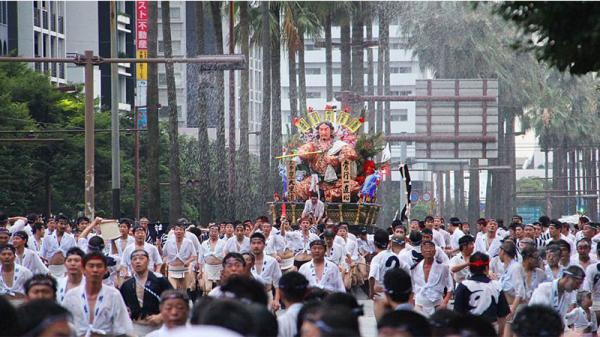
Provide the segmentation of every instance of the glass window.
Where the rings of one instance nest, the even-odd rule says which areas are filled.
[[[321,74],[321,69],[319,68],[305,68],[305,73],[308,75],[317,75]]]
[[[391,73],[410,73],[412,70],[413,69],[409,66],[397,66],[395,67],[391,67],[390,70]]]
[[[408,119],[408,110],[406,109],[394,109],[390,111],[390,115],[391,121],[401,121],[401,122],[409,120]]]
[[[179,19],[181,15],[181,9],[178,7],[170,7],[170,18],[175,19]]]
[[[310,92],[310,91],[306,93],[307,98],[321,98],[321,92]]]

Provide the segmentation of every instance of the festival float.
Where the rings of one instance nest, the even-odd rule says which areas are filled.
[[[296,224],[301,218],[305,203],[314,191],[325,204],[326,217],[334,222],[345,221],[352,225],[370,226],[376,223],[381,207],[377,199],[377,190],[382,178],[389,173],[390,149],[381,133],[371,135],[361,132],[364,122],[364,115],[353,116],[349,109],[338,110],[335,105],[326,105],[324,110],[314,110],[310,107],[305,115],[292,121],[297,130],[283,149],[282,155],[275,158],[279,160],[279,171],[283,187],[281,197],[276,193],[274,201],[268,203],[273,220],[284,216],[291,224]]]

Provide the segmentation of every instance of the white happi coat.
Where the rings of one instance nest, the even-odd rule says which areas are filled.
[[[68,291],[64,300],[63,305],[70,310],[73,316],[73,321],[77,336],[88,336],[93,333],[104,335],[114,335],[129,334],[133,332],[133,325],[128,313],[127,308],[119,291],[113,287],[103,285],[97,297],[92,322],[89,319],[89,305],[86,297],[85,284],[83,281],[81,285]]]
[[[250,251],[250,240],[248,237],[244,236],[242,242],[240,243],[237,238],[238,237],[234,236],[226,240],[223,250],[223,255],[225,255],[225,252],[229,253],[233,252],[237,253],[248,252]]]
[[[450,276],[449,268],[447,264],[442,264],[434,260],[430,271],[428,280],[426,282],[423,268],[424,262],[423,260],[413,269],[411,274],[413,283],[413,291],[415,295],[415,304],[421,306],[426,310],[432,312],[426,312],[425,314],[432,314],[435,306],[439,305],[444,295],[444,287],[449,291],[453,290],[452,278]]]
[[[573,304],[575,304],[576,291],[569,292],[563,291],[562,296],[559,296],[558,289],[558,279],[553,281],[541,283],[533,292],[528,305],[536,304],[540,304],[548,306],[554,309],[565,322],[565,316],[569,307]]]
[[[27,280],[32,277],[31,271],[25,267],[15,263],[13,277],[12,286],[9,287],[5,282],[2,276],[2,265],[0,265],[0,295],[6,295],[13,296],[17,294],[25,294],[24,285]]]
[[[163,264],[163,261],[158,250],[156,246],[145,242],[143,248],[149,255],[149,260],[148,269],[152,271],[156,270],[155,269],[155,265]],[[136,249],[135,242],[126,247],[126,249],[124,250],[120,265],[127,267],[130,275],[132,275],[131,257],[131,253]]]
[[[324,267],[322,276],[320,280],[317,279],[314,263],[312,260],[300,266],[299,272],[306,277],[309,282],[309,286],[316,287],[332,292],[346,292],[343,282],[343,280],[338,267],[331,262],[326,260],[324,262]]]
[[[39,255],[49,261],[55,253],[60,252],[66,257],[66,254],[69,249],[78,245],[74,237],[71,233],[64,232],[60,241],[60,243],[58,242],[56,230],[51,234],[46,234],[42,241],[42,247]]]
[[[252,276],[258,281],[267,287],[271,285],[276,288],[278,287],[279,281],[282,275],[281,270],[278,263],[276,259],[271,256],[263,254],[263,258],[262,267],[259,274],[255,265],[251,269]]]
[[[28,248],[25,248],[22,256],[16,256],[15,263],[23,266],[30,270],[34,274],[48,274],[49,270],[48,269],[39,256],[36,252]]]
[[[118,256],[122,259],[123,254],[127,246],[134,243],[135,241],[134,237],[129,235],[125,241],[127,242],[123,242],[124,240],[120,238],[115,239],[115,244],[117,248],[117,252]],[[123,247],[122,244],[125,243],[124,248],[121,247]]]
[[[385,274],[388,270],[395,268],[399,268],[403,269],[410,274],[410,266],[405,263],[399,256],[388,250],[383,250],[374,256],[371,261],[369,272],[369,279],[372,278],[375,280],[375,284],[383,287],[383,282]],[[376,293],[376,298],[380,299],[384,297],[383,291]]]
[[[223,252],[223,248],[225,244],[225,240],[219,238],[213,250],[210,244],[210,238],[209,240],[203,241],[201,245],[201,254],[199,254],[199,263],[204,264],[205,259],[209,256],[213,256],[217,258],[222,260],[224,257]]]
[[[166,261],[165,262],[170,265],[174,263],[176,259],[179,259],[180,261],[185,263],[189,258],[193,256],[197,256],[192,241],[188,240],[187,238],[183,238],[181,245],[178,249],[176,240],[168,240],[163,248],[163,255]]]
[[[288,248],[292,249],[295,255],[297,255],[303,252],[310,255],[310,244],[312,241],[319,240],[319,237],[315,234],[309,232],[308,236],[305,237],[301,231],[291,231],[285,233],[285,238],[287,242]]]
[[[273,229],[270,234],[266,239],[266,243],[264,253],[268,255],[272,255],[282,253],[286,248],[287,244],[285,238],[279,234],[274,232]]]

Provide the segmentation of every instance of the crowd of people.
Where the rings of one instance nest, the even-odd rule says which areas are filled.
[[[310,211],[294,225],[283,218],[271,222],[265,215],[251,220],[194,225],[184,218],[169,226],[151,223],[147,218],[118,220],[119,238],[103,239],[102,226],[115,220],[82,217],[73,222],[63,214],[46,220],[36,214],[9,217],[0,211],[0,336],[278,336],[282,337],[361,336],[359,318],[365,311],[358,298],[371,298],[379,336],[559,336],[565,334],[595,336],[598,328],[596,312],[600,307],[599,225],[582,216],[577,224],[568,224],[543,216],[531,225],[515,215],[509,223],[483,218],[470,225],[457,218],[427,217],[422,220],[414,219],[405,224],[396,220],[387,229],[361,228],[343,222],[333,223],[320,214],[318,224]]]

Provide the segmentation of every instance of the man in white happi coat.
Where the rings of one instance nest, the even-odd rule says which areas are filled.
[[[241,223],[237,223],[234,230],[234,236],[226,240],[225,244],[223,248],[223,256],[224,256],[231,252],[239,253],[246,252],[250,251],[250,238],[244,235],[244,225]]]
[[[471,276],[469,266],[469,260],[474,251],[474,246],[475,238],[470,235],[465,235],[459,239],[459,253],[452,258],[449,263],[449,267],[455,283],[455,288],[464,280],[469,278]]]
[[[106,258],[102,253],[97,252],[93,252],[86,255],[84,261],[84,268],[85,282],[68,292],[65,297],[63,305],[71,311],[77,336],[118,335],[129,334],[133,333],[133,325],[128,313],[127,308],[121,295],[117,289],[103,284],[103,278],[108,269],[107,265]]]
[[[299,272],[306,277],[309,282],[309,286],[319,288],[331,292],[345,292],[342,276],[339,271],[338,267],[325,259],[325,241],[318,239],[320,240],[315,240],[310,243],[310,249],[312,258],[309,262],[304,264],[300,267]]]
[[[30,270],[34,274],[48,274],[48,269],[39,256],[36,252],[26,247],[28,240],[28,234],[24,231],[19,231],[13,234],[13,245],[16,250],[16,263],[25,267]]]
[[[503,237],[497,234],[498,225],[495,219],[491,219],[487,222],[481,226],[485,227],[485,234],[477,235],[475,243],[475,251],[483,253],[487,255],[492,259],[499,254],[500,247],[502,243]]]
[[[385,308],[386,303],[385,299],[384,282],[384,277],[387,271],[397,268],[403,269],[407,272],[410,272],[410,267],[395,253],[387,249],[389,244],[389,238],[388,234],[385,230],[379,229],[374,234],[374,243],[376,250],[376,254],[371,261],[368,280],[369,282],[369,296],[374,302],[373,309],[376,317],[381,317]]]
[[[50,234],[46,234],[42,242],[42,248],[40,254],[40,256],[48,262],[48,268],[51,274],[56,278],[64,276],[66,271],[64,267],[64,261],[66,252],[71,248],[77,246],[77,242],[72,234],[66,232],[68,225],[67,219],[64,217],[60,217],[55,231]]]
[[[224,240],[219,239],[219,226],[212,222],[209,226],[209,239],[202,242],[201,249],[198,260],[198,264],[199,270],[197,278],[203,288],[205,294],[210,293],[213,288],[213,284],[219,282],[223,268],[222,264],[224,256],[223,253],[223,248],[225,244]]]
[[[133,227],[134,243],[126,247],[123,253],[120,265],[120,275],[126,277],[131,277],[132,273],[131,258],[131,253],[137,249],[144,249],[149,255],[149,264],[148,268],[152,271],[160,273],[163,261],[157,247],[146,242],[146,228],[140,225],[137,225]]]
[[[299,230],[293,231],[286,231],[284,226],[281,227],[281,235],[286,239],[287,245],[294,253],[295,257],[294,266],[299,269],[304,264],[308,262],[311,258],[311,253],[310,244],[312,241],[319,240],[319,237],[315,234],[309,231],[311,224],[309,218],[301,218],[300,223]]]
[[[265,242],[265,236],[261,233],[255,232],[250,236],[251,246],[251,251],[255,258],[255,263],[251,269],[252,277],[262,283],[269,298],[269,305],[273,311],[277,311],[279,308],[279,292],[277,289],[282,274],[277,260],[271,256],[264,254]],[[276,293],[275,298],[273,298],[273,288],[275,288]]]
[[[565,315],[575,307],[575,302],[576,292],[584,282],[585,274],[584,270],[577,266],[570,266],[564,270],[561,278],[552,281],[541,283],[532,293],[529,305],[536,304],[541,304],[546,305],[552,308],[565,320]]]
[[[435,259],[436,246],[433,241],[423,241],[421,244],[421,253],[423,256],[423,260],[413,268],[411,274],[413,282],[413,291],[415,294],[415,309],[424,315],[429,316],[439,309],[443,309],[447,308],[448,302],[452,296],[453,290],[452,280],[448,265],[441,262]],[[446,293],[444,296],[444,289],[446,289]]]
[[[85,254],[79,247],[74,247],[67,251],[65,262],[65,267],[67,271],[66,276],[61,278],[57,279],[57,291],[56,298],[58,303],[62,305],[67,292],[72,289],[75,288],[81,284],[83,280],[83,262]]]
[[[0,247],[0,295],[6,296],[10,299],[19,299],[25,296],[24,284],[32,275],[31,271],[24,267],[15,263],[16,255],[14,246],[7,244],[7,245]]]

